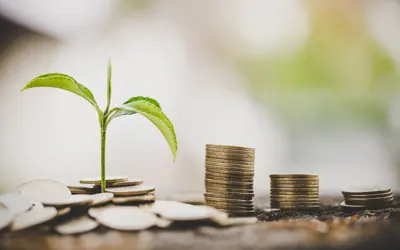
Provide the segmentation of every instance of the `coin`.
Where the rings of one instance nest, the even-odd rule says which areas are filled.
[[[226,159],[239,160],[243,159],[246,160],[254,161],[255,157],[256,156],[252,153],[247,153],[236,151],[237,152],[229,151],[220,151],[210,150],[206,150],[206,158],[207,156],[211,156],[218,157],[216,158],[222,157],[222,159]]]
[[[149,194],[133,196],[128,196],[116,197],[112,199],[113,203],[117,204],[134,203],[147,202],[151,202],[155,201],[156,197],[155,197],[154,193],[149,193]]]
[[[0,231],[5,228],[9,226],[13,220],[14,218],[14,214],[8,209],[4,207],[0,208]]]
[[[109,183],[107,183],[107,187],[115,187],[132,186],[139,185],[143,183],[143,180],[138,178],[128,178],[128,180],[124,181],[120,181]],[[100,184],[98,184],[94,186],[96,187],[100,187]]]
[[[209,173],[221,175],[225,175],[238,176],[236,175],[247,177],[254,177],[254,171],[248,171],[238,170],[230,168],[210,167],[206,168],[206,173]]]
[[[206,174],[205,177],[206,179],[210,179],[222,181],[231,181],[236,182],[240,181],[247,182],[253,182],[253,178],[252,177],[248,178],[243,177],[239,176],[231,177],[233,176],[213,176],[215,175]]]
[[[296,206],[290,205],[285,205],[281,204],[278,206],[279,205],[270,206],[273,208],[278,208],[282,210],[315,210],[319,209],[319,205],[294,205]]]
[[[207,206],[208,205],[218,206],[231,207],[254,207],[253,200],[244,200],[222,199],[207,197],[205,198]]]
[[[147,194],[151,192],[155,191],[155,188],[151,186],[142,185],[138,185],[136,186],[117,187],[113,188],[106,188],[106,192],[108,192],[112,193],[117,196],[130,196]]]
[[[58,217],[56,218],[64,216],[70,213],[71,212],[71,208],[70,207],[66,207],[58,210],[57,211],[56,217]]]
[[[79,192],[80,191],[88,193],[88,194],[98,192],[100,191],[100,187],[97,187],[93,185],[83,184],[70,184],[72,185],[67,185],[71,192],[72,194],[75,191]]]
[[[375,198],[369,199],[347,199],[345,200],[346,204],[351,205],[359,205],[366,206],[380,204],[392,204],[394,199],[392,195],[391,197],[380,199]]]
[[[90,192],[82,190],[69,188],[71,192],[71,194],[86,194],[88,195],[96,193],[94,192]]]
[[[207,169],[206,168],[205,175],[208,176],[213,176],[217,178],[219,177],[228,178],[240,178],[253,180],[254,178],[254,172],[252,173],[234,172],[229,172],[229,170],[222,172],[213,171],[216,169],[211,170]]]
[[[92,201],[91,206],[97,206],[102,205],[109,202],[113,199],[114,195],[111,193],[97,193],[99,194],[94,194],[89,196]]]
[[[12,223],[10,228],[12,231],[16,231],[25,229],[34,226],[44,223],[51,220],[52,219],[56,216],[57,212],[56,208],[50,207],[43,207],[45,208],[30,211],[23,213],[16,217]]]
[[[211,218],[212,215],[209,210],[202,207],[195,206],[187,204],[182,204],[184,205],[177,206],[173,208],[174,207],[167,207],[160,212],[161,217],[168,220],[175,221],[194,221],[205,220]]]
[[[271,174],[270,177],[272,179],[291,179],[295,180],[300,179],[318,179],[318,175],[312,174]]]
[[[254,167],[254,160],[240,160],[224,159],[213,157],[206,156],[206,158],[205,162],[211,164],[222,163],[232,165],[241,165],[242,169],[244,167]]]
[[[300,194],[293,194],[287,195],[289,194],[285,194],[277,195],[273,194],[269,196],[271,197],[269,198],[274,199],[285,199],[283,198],[290,199],[318,199],[319,197],[319,195],[317,194],[304,194],[306,195]]]
[[[23,196],[16,193],[5,193],[7,194],[0,195],[0,203],[4,205],[8,210],[14,214],[20,214],[28,210],[32,207],[33,203],[29,198]]]
[[[391,188],[381,188],[374,187],[370,188],[354,188],[342,190],[342,194],[345,196],[350,195],[364,195],[375,194],[379,194],[391,192]]]
[[[384,193],[372,194],[358,194],[344,195],[344,196],[346,199],[351,198],[376,198],[386,196],[393,195],[393,194],[392,190],[391,192]]]
[[[223,186],[233,187],[248,188],[253,188],[253,182],[232,181],[228,181],[213,179],[205,179],[205,183],[208,184],[215,184]]]
[[[349,205],[344,202],[343,202],[340,204],[343,211],[357,211],[367,209],[363,206],[361,206]]]
[[[46,204],[63,200],[67,200],[71,197],[71,192],[64,184],[51,180],[43,179],[39,179],[25,183],[21,185],[17,188],[19,193],[20,194],[31,199],[32,200],[36,200]]]
[[[217,193],[236,193],[249,194],[253,194],[254,196],[254,193],[252,189],[244,189],[236,188],[224,187],[213,185],[206,185],[205,188],[206,192]]]
[[[271,188],[278,189],[289,189],[306,188],[319,188],[319,185],[317,184],[301,184],[303,185],[297,184],[285,184],[275,185],[271,184]]]
[[[77,194],[79,195],[71,195],[69,198],[61,200],[43,201],[43,204],[50,206],[58,207],[73,206],[80,206],[92,204],[93,200],[90,195],[81,195]]]
[[[228,160],[238,162],[254,162],[254,156],[249,156],[233,155],[221,154],[207,153],[206,155],[206,159],[226,160]]]
[[[270,182],[271,185],[302,185],[306,184],[311,185],[317,185],[319,184],[319,180],[318,179],[306,180],[296,179],[298,180],[284,179],[271,179]]]
[[[169,200],[175,201],[188,204],[195,205],[204,205],[205,203],[204,197],[202,193],[179,193],[169,196]]]
[[[255,149],[253,148],[245,147],[241,146],[225,145],[207,144],[206,143],[206,148],[211,149],[226,149],[231,150],[246,151],[255,152]]]
[[[109,204],[105,206],[93,207],[91,207],[88,211],[88,215],[91,217],[96,219],[103,211],[112,207],[116,207],[115,205]]]
[[[298,187],[288,188],[278,188],[272,187],[274,188],[270,188],[270,193],[279,192],[300,192],[298,193],[305,192],[314,192],[318,193],[319,192],[319,188],[317,187],[310,187],[312,188],[305,187],[307,188],[303,187],[297,188]]]
[[[270,202],[271,206],[291,206],[295,207],[300,206],[314,206],[319,204],[319,201],[284,201],[271,200]]]
[[[155,226],[157,223],[157,216],[151,213],[145,211],[139,208],[132,206],[119,206],[108,208],[102,211],[96,218],[100,224],[113,229],[127,231],[131,231],[144,230],[151,227]]]
[[[106,184],[111,184],[111,183],[128,181],[128,177],[126,176],[106,176],[105,178]],[[87,178],[80,180],[80,183],[83,184],[89,184],[100,185],[101,183],[101,177],[94,177],[92,178]]]
[[[290,202],[295,203],[312,202],[319,202],[319,198],[312,198],[314,199],[306,198],[301,198],[303,199],[296,198],[292,199],[294,198],[281,198],[275,199],[277,198],[271,198],[270,201],[273,202]]]
[[[229,199],[229,198],[236,199],[252,199],[254,196],[254,194],[250,194],[232,193],[234,194],[226,193],[217,193],[205,192],[204,195],[206,197],[224,198]]]
[[[86,216],[83,216],[70,220],[56,226],[55,229],[58,233],[67,235],[72,234],[77,234],[87,232],[95,229],[99,226],[98,222],[95,221],[91,219]]]

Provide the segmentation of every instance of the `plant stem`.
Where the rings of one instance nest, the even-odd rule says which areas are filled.
[[[100,125],[101,129],[101,192],[105,192],[106,184],[105,178],[106,166],[105,160],[106,148],[106,116],[102,121]]]

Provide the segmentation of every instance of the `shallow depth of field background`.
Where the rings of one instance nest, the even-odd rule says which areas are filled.
[[[321,192],[338,193],[341,188],[352,186],[389,186],[399,190],[400,138],[400,1],[390,0],[373,1],[325,0],[222,0],[206,1],[162,0],[158,1],[98,0],[75,1],[59,0],[0,0],[0,191],[5,192],[25,181],[37,178],[50,178],[66,183],[76,182],[79,178],[100,175],[100,132],[95,110],[82,99],[69,93],[53,89],[34,89],[24,92],[19,91],[29,80],[40,74],[51,72],[67,73],[92,90],[99,104],[104,107],[106,99],[106,68],[109,55],[113,64],[113,105],[120,104],[132,96],[142,95],[155,97],[175,125],[179,146],[177,161],[173,163],[169,148],[162,136],[152,124],[139,115],[117,119],[109,126],[107,146],[107,173],[142,177],[155,186],[160,196],[178,193],[203,192],[205,143],[242,145],[256,148],[256,166],[255,187],[257,196],[269,193],[269,173],[319,173]]]

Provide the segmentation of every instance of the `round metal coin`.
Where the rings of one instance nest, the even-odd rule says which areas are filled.
[[[78,234],[90,231],[95,229],[100,225],[96,221],[91,219],[86,216],[82,216],[82,217],[72,219],[65,222],[56,226],[55,229],[58,233],[67,235],[74,234]]]
[[[117,187],[113,188],[106,188],[106,192],[108,192],[112,193],[116,196],[130,196],[147,194],[151,192],[155,191],[155,188],[151,186],[142,185],[138,185],[136,186]]]
[[[111,184],[111,183],[128,181],[128,176],[106,176],[105,180],[106,182],[106,184]],[[80,180],[80,183],[83,184],[89,184],[100,185],[101,183],[101,177],[94,177],[92,178],[87,178]]]

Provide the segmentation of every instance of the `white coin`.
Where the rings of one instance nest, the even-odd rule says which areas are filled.
[[[13,220],[14,216],[14,215],[9,209],[1,207],[0,210],[0,230],[4,229],[5,228],[10,225]]]
[[[55,229],[58,233],[63,234],[77,234],[87,232],[93,230],[98,227],[99,223],[91,219],[86,216],[81,216],[83,217],[75,218],[73,219],[61,224],[56,226]]]
[[[102,205],[106,203],[111,201],[113,199],[114,195],[115,194],[109,193],[100,193],[96,194],[90,195],[90,198],[94,201],[91,204],[91,206],[97,206]]]
[[[28,210],[32,207],[33,203],[32,203],[31,199],[28,198],[24,196],[20,195],[16,193],[8,193],[6,194],[0,195],[0,203],[1,203],[6,207],[14,214],[19,214],[24,212]]]
[[[164,219],[165,218],[158,218],[156,224],[157,227],[161,228],[165,228],[169,227],[172,223],[172,221]]]
[[[44,208],[43,204],[41,202],[37,201],[33,201],[33,204],[31,210],[35,210]]]
[[[118,204],[132,203],[137,202],[135,203],[144,202],[150,202],[155,201],[155,195],[150,193],[149,194],[133,196],[129,196],[117,197],[113,198],[113,203]]]
[[[93,207],[88,210],[88,212],[89,216],[96,219],[102,212],[103,211],[110,208],[115,207],[117,206],[110,204],[109,205],[97,207]]]
[[[40,179],[25,183],[21,185],[17,189],[21,195],[25,196],[33,200],[39,201],[45,204],[56,203],[60,201],[64,201],[69,199],[71,195],[70,191],[64,184],[51,180]]]
[[[156,225],[158,220],[157,216],[151,213],[145,211],[139,208],[132,206],[128,206],[130,207],[124,206],[126,207],[112,207],[105,210],[101,212],[99,216],[97,216],[97,220],[103,225],[110,228],[118,230],[134,231],[139,230],[144,230],[151,227]]]
[[[71,206],[75,206],[90,205],[93,201],[92,196],[90,195],[82,195],[78,194],[76,195],[72,195],[68,198],[64,200],[44,201],[43,203],[46,205],[57,207]]]
[[[57,212],[56,208],[50,207],[44,207],[46,208],[29,211],[25,213],[18,215],[14,220],[11,225],[11,230],[14,231],[25,229],[30,227],[44,223],[52,219],[56,216]]]
[[[106,184],[111,183],[119,182],[128,181],[128,176],[105,176]],[[89,184],[100,185],[101,183],[101,177],[94,177],[92,178],[85,178],[81,180],[80,181],[81,184]]]
[[[139,185],[143,183],[143,179],[137,178],[128,178],[128,180],[124,181],[119,181],[111,183],[107,183],[107,187],[115,187],[132,186]],[[100,184],[99,184],[94,187],[99,188],[100,186]]]
[[[154,191],[156,189],[155,188],[151,186],[142,185],[139,185],[135,186],[118,187],[112,188],[106,188],[106,192],[108,192],[112,193],[117,196],[127,196],[140,195],[147,194]]]
[[[196,206],[179,202],[174,201],[170,201],[157,200],[155,203],[147,207],[142,207],[142,209],[147,210],[159,215],[163,218],[168,220],[179,221],[190,221],[203,220],[211,218],[212,214],[209,209],[204,208],[204,206]]]

